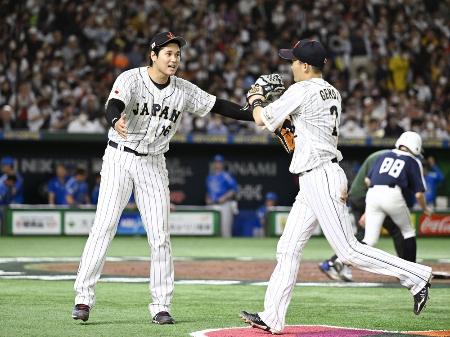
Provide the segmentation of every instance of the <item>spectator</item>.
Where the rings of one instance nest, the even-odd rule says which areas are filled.
[[[259,221],[259,228],[255,231],[254,236],[264,236],[267,230],[267,219],[266,217],[268,209],[269,211],[272,207],[276,206],[278,198],[277,194],[273,192],[268,192],[265,196],[265,200],[263,205],[259,207],[256,211],[256,214]]]
[[[340,136],[343,138],[364,138],[367,136],[363,129],[359,124],[357,118],[353,116],[349,116],[345,121],[343,125],[339,127]]]
[[[220,115],[215,114],[211,119],[207,127],[207,134],[212,135],[227,135],[228,133],[228,129],[224,123],[224,118]]]
[[[270,50],[292,43],[289,37],[301,32],[303,38],[319,38],[327,43],[330,54],[323,76],[332,78],[341,93],[345,107],[348,101],[371,95],[376,102],[372,117],[384,121],[387,109],[384,103],[388,97],[412,89],[425,114],[435,113],[431,105],[438,106],[447,127],[450,108],[448,90],[450,62],[448,56],[450,32],[447,24],[447,2],[434,0],[437,11],[429,11],[429,1],[418,0],[391,2],[381,1],[351,2],[344,5],[337,0],[330,0],[325,7],[322,2],[268,1],[263,0],[215,2],[194,6],[187,2],[174,6],[155,1],[143,4],[137,0],[122,2],[110,7],[99,0],[92,0],[87,7],[85,2],[66,2],[62,3],[27,1],[20,8],[22,15],[17,17],[19,1],[13,1],[4,16],[3,40],[8,42],[0,53],[0,64],[9,66],[0,68],[0,105],[10,104],[14,112],[12,120],[22,129],[29,129],[28,114],[34,103],[43,97],[49,98],[52,111],[51,130],[65,130],[78,111],[85,111],[92,122],[92,115],[83,107],[87,96],[94,95],[98,107],[102,106],[108,95],[113,80],[123,67],[134,67],[144,62],[149,36],[168,24],[167,17],[180,17],[184,19],[170,22],[171,30],[185,31],[193,46],[183,57],[186,78],[211,93],[240,103],[244,92],[255,80],[255,75],[267,72],[277,72],[283,75],[287,86],[292,82],[288,65],[271,56]],[[74,97],[73,106],[63,113],[59,101]],[[17,26],[21,27],[23,39],[19,49],[13,36]],[[208,123],[207,118],[194,127],[195,131],[206,133]],[[366,126],[369,116],[357,114],[357,122],[362,126]],[[249,128],[239,128],[228,122],[229,132],[246,132]],[[448,138],[448,132],[429,133],[431,137]],[[146,25],[144,17],[152,17],[153,26]],[[379,92],[376,100],[371,91]],[[361,83],[362,89],[353,90]],[[206,26],[206,31],[197,29]]]
[[[60,104],[60,109],[54,112],[51,117],[50,124],[50,131],[66,130],[71,121],[74,120],[76,108],[75,109],[74,103],[68,100],[63,100]]]
[[[55,175],[48,183],[48,203],[51,205],[67,205],[67,201],[66,197],[67,193],[66,188],[66,184],[68,180],[67,171],[65,165],[61,164],[57,164],[55,170]]]
[[[409,54],[405,49],[402,53],[398,50],[395,50],[393,54],[389,60],[389,69],[391,76],[390,75],[389,87],[393,90],[397,92],[404,92],[407,87],[408,75],[410,64],[409,60],[410,58]]]
[[[16,111],[16,116],[15,120],[19,128],[26,129],[28,125],[28,117],[29,109],[35,104],[36,100],[35,95],[31,88],[30,84],[27,82],[22,82],[19,86],[18,94],[16,95],[14,94],[10,99],[9,105]]]
[[[424,170],[424,176],[427,188],[425,192],[425,197],[427,205],[435,206],[436,199],[437,195],[437,191],[439,186],[444,180],[444,174],[438,166],[434,157],[433,156],[429,156],[423,166]]]
[[[395,110],[391,110],[390,114],[387,118],[386,125],[384,128],[384,135],[385,137],[394,138],[398,138],[404,131],[404,130],[398,123],[398,118],[397,118]]]
[[[27,117],[28,119],[27,123],[29,131],[38,131],[41,129],[47,129],[49,125],[50,116],[52,111],[51,110],[50,102],[48,98],[40,98],[36,104],[31,105],[28,111]]]
[[[15,202],[14,201],[15,192],[16,176],[13,174],[8,174],[4,180],[0,181],[0,206],[8,205]]]
[[[214,156],[211,169],[211,173],[206,177],[206,191],[207,191],[205,200],[207,205],[216,205],[221,213],[221,231],[222,237],[232,237],[233,222],[234,214],[237,214],[237,203],[235,200],[238,189],[237,183],[234,177],[226,171],[224,169],[224,157],[219,154]]]
[[[7,132],[11,131],[16,128],[16,122],[15,122],[12,108],[8,105],[5,105],[1,108],[0,113],[0,130],[4,132]]]
[[[365,131],[365,133],[367,137],[376,138],[383,138],[384,136],[384,130],[380,127],[380,123],[378,119],[373,117],[371,118],[370,118],[367,124]]]
[[[5,182],[9,176],[14,176],[14,182],[15,180],[14,187],[12,196],[12,203],[21,204],[24,202],[24,197],[23,186],[24,180],[22,176],[19,171],[14,168],[14,159],[10,156],[4,156],[0,162],[2,175],[0,178],[0,183]]]
[[[103,126],[98,122],[89,120],[89,116],[86,113],[82,112],[77,116],[68,124],[67,131],[70,133],[101,133],[105,132],[105,130]]]
[[[101,179],[101,175],[100,173],[96,173],[95,176],[95,181],[94,186],[91,193],[91,203],[95,205],[97,205],[99,196],[99,192]]]
[[[67,204],[72,206],[89,204],[90,202],[88,185],[86,180],[87,178],[87,174],[86,169],[80,167],[75,170],[74,176],[68,179],[65,186],[66,190],[66,198]]]

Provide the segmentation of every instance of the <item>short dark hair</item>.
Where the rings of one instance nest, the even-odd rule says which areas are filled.
[[[87,173],[86,169],[82,167],[78,167],[77,169],[76,167],[75,174],[76,175],[83,175],[83,176],[87,174]]]
[[[154,52],[158,56],[160,51],[162,47],[155,47],[154,49],[150,49],[149,52],[149,66],[152,67],[153,65],[153,61],[151,57],[151,53]]]

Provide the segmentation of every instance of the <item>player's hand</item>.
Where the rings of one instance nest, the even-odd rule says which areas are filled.
[[[344,203],[346,203],[348,198],[348,193],[346,189],[342,191],[341,192],[340,200]]]
[[[431,216],[433,212],[432,212],[431,208],[427,207],[423,210],[423,214],[427,216]]]
[[[221,204],[225,203],[227,200],[226,196],[223,196],[218,199],[218,203]]]
[[[126,139],[127,137],[127,133],[126,118],[126,114],[123,114],[120,119],[114,124],[114,128],[115,130],[121,137]]]
[[[358,222],[361,227],[364,228],[365,228],[365,212],[360,218]]]
[[[247,100],[250,106],[252,106],[253,102],[257,99],[259,99],[264,102],[266,99],[264,95],[264,89],[259,85],[252,85],[251,87],[246,94]]]

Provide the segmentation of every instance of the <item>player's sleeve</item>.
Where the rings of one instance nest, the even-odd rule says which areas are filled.
[[[134,88],[134,81],[135,83],[134,77],[129,71],[125,71],[118,76],[114,83],[107,101],[105,107],[112,98],[122,101],[125,105],[128,105],[131,99],[131,94]]]
[[[182,85],[183,89],[185,101],[184,110],[189,113],[202,117],[209,113],[214,105],[216,100],[216,96],[210,94],[200,88],[192,83],[183,79],[177,78],[178,85]]]
[[[229,187],[229,189],[235,191],[237,194],[238,190],[238,187],[237,182],[231,175],[227,173],[224,177]]]
[[[435,179],[436,183],[441,183],[445,178],[444,174],[443,173],[436,164],[431,168],[431,170],[435,175]]]
[[[56,193],[54,183],[53,185],[53,180],[51,180],[48,182],[47,189],[49,193]]]
[[[66,189],[67,195],[73,195],[75,191],[75,182],[71,180],[69,180],[66,185]]]
[[[288,88],[279,99],[270,104],[263,108],[261,115],[261,119],[269,131],[273,132],[283,123],[285,119],[295,111],[302,102],[304,98],[304,95],[302,95],[302,88],[297,87],[302,85],[299,83],[295,83]]]
[[[408,176],[409,184],[411,188],[414,193],[421,192],[425,192],[426,190],[426,183],[423,176],[423,169],[422,165],[420,161],[415,159],[410,161],[410,168],[408,171]]]

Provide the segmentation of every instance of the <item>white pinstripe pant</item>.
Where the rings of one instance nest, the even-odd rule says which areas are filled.
[[[103,159],[99,197],[94,223],[82,255],[74,288],[76,293],[75,304],[86,304],[93,308],[95,304],[95,287],[104,265],[108,247],[116,232],[118,223],[123,210],[129,201],[132,191],[134,191],[137,206],[140,212],[151,250],[150,289],[152,300],[149,309],[152,316],[161,311],[169,311],[174,287],[174,273],[168,221],[170,203],[169,198],[169,182],[164,155],[148,156],[139,156],[107,146]]]
[[[431,267],[406,261],[375,248],[359,243],[354,236],[347,207],[340,199],[342,192],[346,190],[347,180],[344,171],[335,163],[329,162],[299,177],[300,188],[293,206],[289,214],[285,228],[277,247],[277,264],[271,276],[265,296],[264,311],[259,313],[262,320],[274,330],[281,331],[285,325],[285,317],[296,281],[303,249],[318,221],[326,238],[333,249],[343,262],[373,273],[397,277],[402,285],[408,288],[413,295],[419,292],[426,284],[431,275]]]

